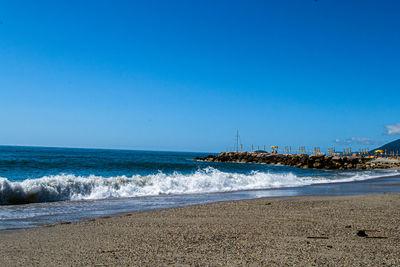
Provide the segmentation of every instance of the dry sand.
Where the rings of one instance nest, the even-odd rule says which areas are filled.
[[[22,231],[0,232],[0,266],[162,266],[168,265],[185,266],[249,266],[267,265],[272,266],[294,265],[309,266],[315,265],[322,266],[400,266],[400,194],[380,194],[380,195],[325,197],[296,197],[263,199],[236,201],[154,211],[140,212],[111,217],[105,217],[76,223],[34,228]],[[363,229],[378,231],[366,231],[366,235],[383,238],[358,237],[357,231]]]

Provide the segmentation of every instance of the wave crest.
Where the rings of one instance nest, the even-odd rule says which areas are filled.
[[[192,174],[183,174],[176,172],[172,174],[167,174],[161,173],[146,176],[136,175],[131,177],[121,176],[106,178],[99,176],[91,175],[86,177],[64,174],[51,176],[47,176],[37,179],[28,179],[21,182],[12,182],[5,178],[0,178],[0,204],[19,204],[68,200],[80,200],[148,196],[163,194],[185,194],[222,192],[243,190],[262,189],[302,186],[318,183],[351,181],[372,178],[374,177],[370,175],[357,175],[343,179],[330,180],[324,179],[317,179],[314,177],[299,177],[291,173],[284,173],[278,174],[253,171],[249,174],[231,173],[223,172],[213,168],[209,167],[202,170],[199,170]]]

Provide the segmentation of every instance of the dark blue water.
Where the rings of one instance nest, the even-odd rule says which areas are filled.
[[[381,188],[376,184],[372,187],[364,186],[377,178],[384,183],[390,183],[399,178],[384,178],[398,174],[393,171],[331,171],[302,169],[280,166],[253,164],[196,162],[193,158],[208,155],[204,153],[165,152],[120,150],[58,148],[0,146],[0,228],[15,227],[27,227],[41,223],[78,220],[85,218],[120,212],[206,203],[217,201],[281,195],[301,195],[367,193],[386,191],[388,187]]]
[[[290,167],[255,164],[218,163],[210,162],[212,163],[192,161],[196,157],[200,157],[208,155],[208,153],[167,152],[99,149],[59,148],[35,147],[12,146],[0,146],[0,177],[4,177],[11,181],[22,181],[28,179],[35,179],[47,176],[52,176],[64,174],[71,174],[86,177],[90,175],[102,176],[107,178],[119,176],[148,175],[160,173],[169,174],[176,172],[184,174],[191,174],[199,170],[210,166],[224,172],[232,172],[248,174],[254,171],[266,172],[270,171],[278,173],[293,172],[301,176],[313,176],[320,175],[336,176],[339,172],[329,172],[321,170],[299,169]]]
[[[95,175],[107,177],[126,175],[125,176],[154,174],[159,172],[170,173],[177,171],[184,173],[190,173],[200,167],[201,168],[204,164],[191,161],[194,157],[206,155],[202,153],[185,153],[121,150],[93,149],[57,148],[30,147],[0,146],[0,177],[6,177],[11,181],[21,181],[27,179],[33,179],[51,175],[66,174],[73,174],[77,176],[84,176]]]

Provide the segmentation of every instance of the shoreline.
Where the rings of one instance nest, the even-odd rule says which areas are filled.
[[[0,263],[7,266],[20,265],[108,265],[196,265],[295,265],[374,265],[391,264],[395,266],[400,265],[400,227],[397,221],[400,216],[400,193],[385,194],[342,196],[322,196],[276,197],[221,202],[167,209],[126,213],[114,216],[105,216],[74,223],[61,223],[18,231],[0,231]],[[357,235],[358,230],[379,230],[366,232],[369,237],[362,237]]]
[[[167,209],[181,207],[230,201],[276,197],[287,197],[302,196],[306,197],[315,196],[333,196],[362,195],[386,193],[400,193],[400,173],[396,172],[381,176],[362,180],[319,183],[309,185],[262,189],[242,190],[226,192],[220,192],[189,194],[166,195],[162,196],[148,196],[129,198],[69,201],[63,201],[43,203],[36,203],[20,205],[7,205],[0,207],[5,214],[11,214],[18,210],[19,213],[26,213],[41,214],[40,217],[29,215],[25,218],[4,217],[0,222],[0,231],[9,231],[22,230],[56,224],[61,222],[66,223],[73,223],[105,216],[117,216],[125,213]],[[60,210],[65,211],[60,214]]]

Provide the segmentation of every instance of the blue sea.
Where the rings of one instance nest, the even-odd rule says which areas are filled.
[[[333,171],[302,169],[283,166],[259,164],[196,162],[193,158],[208,155],[208,153],[200,153],[90,149],[30,147],[13,146],[0,146],[0,229],[24,228],[61,222],[73,222],[89,218],[128,212],[209,203],[219,201],[281,196],[362,194],[366,193],[399,192],[400,186],[386,186],[399,183],[399,172],[391,170],[345,171]]]

